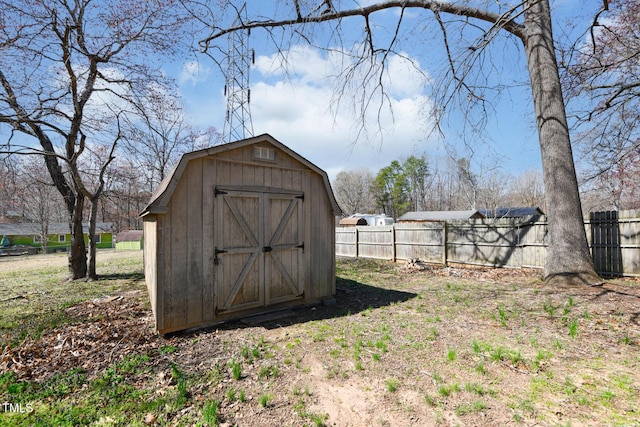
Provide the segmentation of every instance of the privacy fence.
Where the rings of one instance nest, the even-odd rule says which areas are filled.
[[[384,259],[396,261],[419,259],[424,262],[448,265],[459,264],[498,267],[527,268],[543,268],[547,251],[547,224],[545,216],[536,218],[478,219],[473,220],[401,224],[379,227],[361,226],[336,228],[336,256]],[[602,276],[640,276],[640,210],[592,212],[585,221],[585,227],[596,269]]]

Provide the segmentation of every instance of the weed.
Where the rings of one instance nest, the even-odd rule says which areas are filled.
[[[382,340],[378,340],[375,344],[375,347],[385,353],[387,352],[387,345],[386,341]]]
[[[432,407],[434,407],[437,405],[437,401],[431,396],[429,395],[425,395],[424,399],[426,404]]]
[[[486,404],[480,401],[475,401],[470,404],[462,404],[456,408],[456,414],[459,416],[467,415],[468,414],[481,411],[487,408]]]
[[[205,405],[203,409],[203,416],[204,422],[212,426],[217,426],[219,422],[219,416],[218,411],[219,403],[218,399],[213,401],[208,401]]]
[[[450,362],[452,362],[456,360],[456,351],[453,349],[449,349],[447,353],[447,360]]]
[[[372,356],[373,360],[376,361],[380,361],[380,354],[378,353],[373,353]]]
[[[498,308],[498,312],[501,324],[504,327],[506,327],[507,315],[506,311],[503,305],[499,305]]]
[[[261,395],[259,399],[259,403],[261,407],[266,408],[271,400],[272,400],[272,395],[265,393],[266,394]]]
[[[265,366],[260,369],[260,370],[258,374],[258,379],[273,378],[275,378],[278,374],[278,368],[275,366]]]
[[[176,382],[177,395],[176,400],[176,404],[180,407],[184,406],[188,399],[187,387],[185,374],[179,369],[177,365],[172,364],[172,374],[175,384]]]
[[[229,388],[226,392],[225,394],[228,401],[230,402],[234,402],[236,399],[236,390],[233,388]]]
[[[444,386],[439,387],[438,392],[441,396],[446,397],[450,396],[453,391],[453,389],[451,386],[447,385],[442,385]]]
[[[249,360],[251,358],[252,354],[248,346],[245,345],[241,350],[241,355],[245,360]]]
[[[578,321],[579,320],[575,319],[570,323],[569,328],[569,335],[573,338],[575,338],[577,336],[578,330]]]
[[[399,385],[399,382],[395,379],[391,378],[384,381],[388,392],[394,392],[398,389]]]
[[[621,342],[626,345],[631,345],[632,343],[631,337],[629,336],[628,332],[626,332],[624,337],[622,338]]]
[[[170,354],[175,353],[178,349],[178,347],[174,345],[164,345],[159,348],[159,352],[162,354]]]
[[[554,316],[556,308],[551,302],[546,302],[544,303],[543,304],[543,310],[550,316]]]
[[[329,415],[325,413],[321,414],[309,414],[308,416],[315,427],[323,427],[325,426],[325,422],[329,417]]]
[[[484,375],[485,374],[487,374],[487,370],[486,369],[482,363],[479,363],[480,364],[476,365],[476,369],[475,367],[476,372],[477,372]]]
[[[245,391],[241,389],[238,394],[238,401],[243,402],[247,401],[246,400],[246,396]]]
[[[232,375],[235,380],[240,380],[242,376],[242,367],[240,363],[234,359],[233,358],[231,362],[229,362],[229,366],[231,367]]]

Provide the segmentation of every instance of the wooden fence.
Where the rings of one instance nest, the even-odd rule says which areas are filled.
[[[391,226],[377,227],[361,226],[336,228],[336,256],[385,259],[392,261],[418,259],[424,262],[448,265],[453,264],[521,268],[543,268],[546,259],[547,245],[545,240],[547,233],[547,223],[545,217],[525,219],[477,219],[465,221],[431,222],[416,224],[395,224]],[[585,228],[596,269],[602,276],[640,276],[640,210],[591,213],[585,221]]]

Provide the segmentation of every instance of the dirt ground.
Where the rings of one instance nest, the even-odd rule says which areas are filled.
[[[429,268],[408,269],[394,264],[339,259],[336,304],[288,310],[271,317],[234,322],[162,338],[153,330],[153,318],[142,282],[140,289],[83,302],[65,310],[72,322],[14,347],[6,347],[0,358],[0,371],[13,370],[22,380],[45,381],[56,374],[82,368],[91,378],[131,354],[150,354],[152,370],[129,380],[141,387],[162,393],[177,386],[171,376],[171,365],[179,366],[191,379],[190,399],[182,411],[151,414],[149,425],[191,425],[206,401],[219,400],[220,424],[254,427],[291,425],[366,426],[455,426],[558,425],[587,426],[640,424],[640,284],[638,280],[610,281],[598,287],[551,288],[538,280],[536,270]],[[0,269],[18,269],[44,261],[34,257],[23,260],[0,260]],[[236,379],[229,368],[236,361],[242,366],[242,375]],[[229,398],[231,390],[244,392],[244,401]],[[270,397],[267,405],[258,404],[262,396]],[[122,256],[115,252],[105,258]]]

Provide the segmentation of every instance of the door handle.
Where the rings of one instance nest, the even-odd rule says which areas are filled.
[[[262,248],[262,251],[265,252],[270,252],[274,249],[270,246],[266,246]]]

